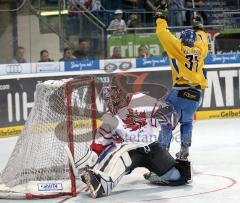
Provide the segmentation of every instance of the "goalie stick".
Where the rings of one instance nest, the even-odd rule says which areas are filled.
[[[192,5],[194,12],[193,13],[193,17],[196,18],[197,14],[195,10],[195,2],[196,1],[192,0]]]
[[[68,146],[64,146],[66,147],[64,148],[68,158],[70,164],[72,168],[73,173],[76,178],[77,174],[77,171],[74,161],[72,154]]]

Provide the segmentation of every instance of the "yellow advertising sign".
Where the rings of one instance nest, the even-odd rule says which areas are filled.
[[[201,120],[214,119],[218,119],[235,118],[240,118],[240,109],[230,109],[226,110],[226,109],[224,110],[220,110],[204,111],[198,111],[195,116],[196,118],[196,120]]]
[[[13,137],[19,135],[22,131],[24,126],[22,125],[18,126],[12,126],[8,127],[0,128],[0,139],[2,138]]]
[[[0,129],[0,139],[3,138],[5,138],[17,136],[21,133],[24,127],[24,125],[19,125],[21,126],[12,126],[1,128]],[[31,125],[31,128],[27,129],[30,130],[34,130],[35,128],[39,130],[46,131],[46,129],[54,128],[56,127],[56,123],[54,123],[48,124],[50,123],[43,125],[44,124],[39,124]],[[73,122],[73,127],[74,129],[80,126],[83,128],[90,128],[91,124],[92,123],[88,120],[78,120]],[[102,122],[98,119],[97,122],[97,127],[99,127],[100,126]],[[47,126],[48,128],[45,127]],[[64,127],[63,125],[62,127]]]

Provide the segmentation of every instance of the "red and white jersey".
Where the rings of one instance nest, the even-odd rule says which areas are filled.
[[[102,124],[98,130],[97,133],[95,142],[92,146],[93,150],[99,154],[108,146],[114,143],[136,143],[142,146],[148,145],[150,143],[156,141],[158,135],[153,133],[153,127],[159,126],[157,120],[152,118],[152,114],[156,111],[158,101],[152,97],[146,95],[141,93],[133,95],[128,105],[118,110],[118,112],[114,115],[109,112],[103,115],[102,120]]]

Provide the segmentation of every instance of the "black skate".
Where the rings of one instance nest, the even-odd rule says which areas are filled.
[[[180,151],[181,152],[176,153],[176,157],[179,161],[180,160],[188,161],[189,152],[189,148],[184,148],[182,147]]]
[[[96,198],[101,197],[104,195],[104,191],[102,185],[101,186],[100,176],[95,174],[94,172],[90,170],[86,170],[81,173],[81,175],[83,182],[87,185],[90,192],[92,198]]]

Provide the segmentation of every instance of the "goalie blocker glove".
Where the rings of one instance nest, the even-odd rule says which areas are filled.
[[[203,30],[203,20],[201,16],[197,16],[193,18],[192,21],[192,26],[195,31],[199,30]]]
[[[154,19],[157,20],[158,18],[167,19],[168,11],[168,5],[166,1],[167,0],[160,0],[156,2],[155,5],[157,7],[157,11],[154,15]]]

